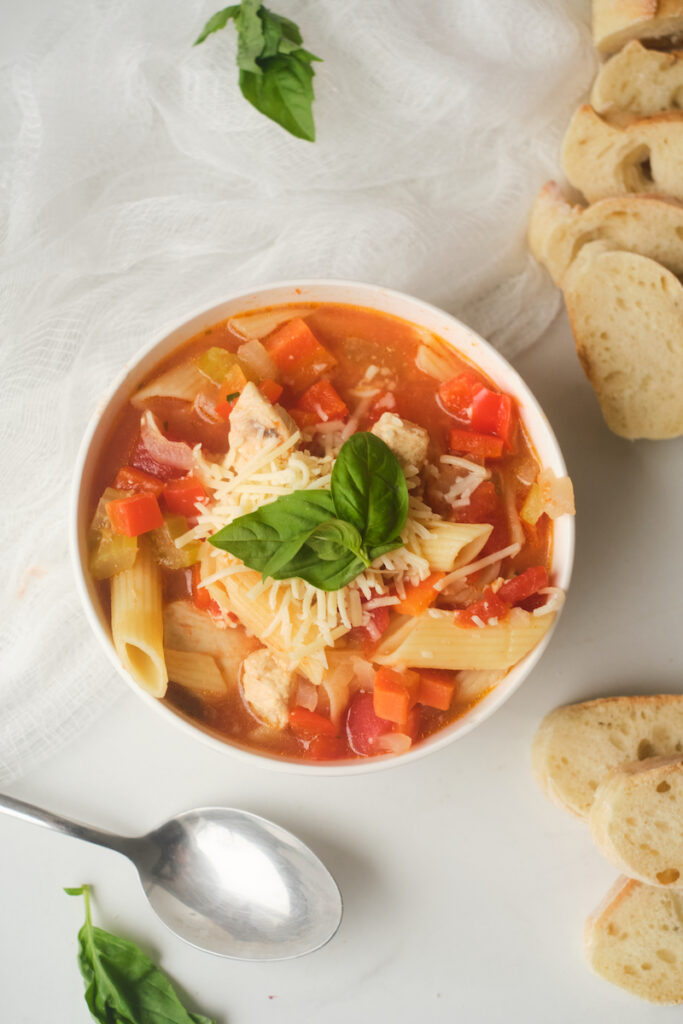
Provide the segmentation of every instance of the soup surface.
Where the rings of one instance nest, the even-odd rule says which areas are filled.
[[[400,754],[465,713],[542,639],[564,597],[549,578],[553,518],[574,511],[570,483],[540,466],[514,402],[435,335],[388,315],[347,305],[303,305],[256,310],[217,324],[184,344],[131,396],[102,454],[92,495],[90,566],[111,619],[114,644],[124,665],[142,686],[215,736],[270,756],[320,761]]]

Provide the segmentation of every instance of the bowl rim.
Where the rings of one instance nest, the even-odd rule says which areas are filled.
[[[519,373],[491,343],[453,315],[431,303],[395,289],[369,283],[342,279],[305,278],[271,282],[230,293],[207,306],[205,302],[180,321],[156,334],[131,357],[97,403],[82,438],[76,458],[69,505],[69,548],[77,589],[87,621],[112,665],[138,697],[183,731],[221,754],[235,757],[245,763],[291,774],[323,776],[353,776],[407,765],[445,747],[466,735],[493,715],[519,688],[541,658],[557,626],[562,610],[558,611],[550,628],[535,648],[511,669],[495,688],[460,717],[403,754],[354,759],[339,764],[288,760],[253,751],[212,735],[142,689],[119,661],[110,636],[97,612],[86,562],[83,556],[85,548],[80,519],[84,476],[92,446],[104,417],[115,402],[124,386],[156,350],[173,335],[185,334],[185,342],[201,329],[190,330],[196,321],[216,315],[208,324],[225,319],[217,311],[229,304],[253,297],[256,310],[260,295],[283,290],[291,292],[290,304],[312,302],[334,302],[375,310],[420,327],[420,314],[441,318],[483,352],[505,381],[505,388],[524,400],[526,429],[535,448],[539,442],[537,430],[543,430],[543,441],[547,451],[541,460],[559,476],[567,474],[564,457],[549,421],[536,397]],[[562,524],[562,558],[553,568],[558,584],[566,593],[571,579],[575,546],[574,516],[564,516],[554,523],[553,562],[557,552],[558,524]],[[351,298],[307,299],[299,293],[307,288],[359,292],[356,302]],[[416,313],[410,317],[388,312],[381,304],[367,305],[365,301],[374,298],[378,303],[385,295],[388,300],[411,305]],[[444,341],[476,366],[476,359],[458,349],[454,341],[441,337]],[[527,421],[530,411],[539,424],[532,430]],[[286,303],[262,300],[261,306],[272,306]],[[157,362],[174,350],[158,356]],[[174,348],[185,343],[179,339]],[[483,372],[492,377],[488,367]]]

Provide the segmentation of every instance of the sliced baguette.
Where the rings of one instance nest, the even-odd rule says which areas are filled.
[[[587,818],[598,786],[611,771],[626,763],[658,755],[683,755],[683,695],[653,695],[644,696],[604,698],[557,708],[544,718],[537,732],[532,748],[532,770],[539,785],[553,802],[582,819]]]
[[[677,39],[683,38],[683,0],[593,0],[593,39],[598,50],[603,53],[612,53],[620,49],[624,44],[633,39],[646,39],[658,44],[675,43]]]
[[[589,816],[589,824],[593,838],[603,855],[624,874],[651,885],[683,890],[683,758],[677,756],[652,758],[622,766],[603,780],[596,791]]]
[[[663,197],[646,195],[610,197],[587,207],[570,204],[556,183],[548,182],[540,191],[532,210],[528,234],[529,247],[537,260],[545,265],[556,284],[561,285],[568,268],[585,243],[598,239],[608,240],[614,247],[632,251],[656,260],[677,275],[683,275],[683,203]]]
[[[683,897],[675,892],[649,886],[631,879],[619,878],[599,907],[587,920],[584,933],[585,954],[591,969],[602,978],[650,1002],[661,1004],[677,1004],[683,1002]]]
[[[611,250],[603,240],[585,244],[563,278],[563,291],[579,359],[596,393],[607,425],[615,434],[628,439],[664,439],[683,434],[683,286],[677,277],[657,262],[630,252]]]
[[[608,113],[614,110],[620,110],[643,116],[650,116],[664,111],[683,108],[683,51],[669,53],[647,49],[640,42],[633,40],[602,66],[595,80],[591,95],[591,104],[598,113]]]
[[[662,113],[651,117],[630,119],[624,124],[612,123],[587,104],[576,110],[563,141],[562,160],[567,179],[591,203],[606,197],[634,193],[665,194],[683,200],[683,111]]]

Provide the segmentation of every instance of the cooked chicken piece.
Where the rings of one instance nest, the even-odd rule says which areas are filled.
[[[297,429],[296,424],[282,408],[269,402],[252,382],[248,382],[233,408],[230,417],[229,446],[235,453],[235,465],[247,463],[261,452],[266,445],[273,446],[275,442],[286,441]]]
[[[384,441],[394,454],[403,467],[412,466],[420,469],[425,462],[429,443],[429,434],[426,429],[409,421],[404,420],[395,413],[385,412],[372,428],[371,432]]]
[[[269,650],[263,648],[248,655],[242,666],[242,689],[246,702],[255,716],[271,727],[281,729],[287,725],[289,720],[289,705],[295,683],[294,673]]]

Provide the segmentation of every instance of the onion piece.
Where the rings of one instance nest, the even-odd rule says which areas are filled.
[[[406,734],[395,732],[397,733],[386,733],[378,737],[375,745],[375,749],[383,753],[395,755],[399,755],[408,751],[412,745],[411,737]]]
[[[548,468],[542,470],[538,480],[543,504],[543,509],[551,519],[555,519],[564,514],[575,514],[575,508],[573,487],[570,478],[566,476],[558,478],[552,469]]]
[[[142,444],[152,459],[161,465],[172,469],[189,472],[194,467],[194,459],[193,452],[190,446],[184,442],[173,442],[164,436],[154,415],[148,410],[142,415],[140,432]]]
[[[295,704],[314,712],[318,702],[318,690],[317,686],[307,679],[301,678],[298,683],[298,687],[296,693]]]
[[[238,348],[237,357],[247,370],[251,371],[258,377],[264,380],[268,379],[278,381],[278,368],[261,342],[256,339],[251,339]]]

